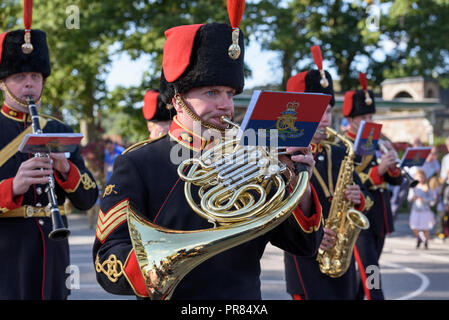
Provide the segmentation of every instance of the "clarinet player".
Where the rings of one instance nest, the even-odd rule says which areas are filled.
[[[28,108],[27,97],[35,101],[36,107],[40,108],[45,79],[50,75],[50,65],[49,52],[46,41],[46,35],[42,30],[10,30],[0,34],[0,88],[3,93],[4,99],[0,113],[0,260],[0,300],[29,300],[66,299],[70,293],[70,289],[66,287],[66,269],[70,265],[68,240],[54,241],[48,238],[52,228],[47,191],[50,175],[54,176],[54,189],[63,223],[68,226],[63,206],[67,197],[77,209],[86,210],[93,206],[98,196],[98,189],[92,174],[86,169],[78,147],[68,158],[63,154],[50,154],[50,157],[36,157],[32,154],[18,152],[17,147],[23,139],[24,134],[33,132]],[[39,117],[42,122],[41,127],[44,133],[66,133],[73,132],[71,128],[63,123],[52,119]],[[26,29],[31,28],[31,17],[24,19]],[[31,10],[28,6],[31,2],[25,2],[25,9]]]

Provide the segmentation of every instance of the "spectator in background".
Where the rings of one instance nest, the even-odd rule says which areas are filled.
[[[443,182],[447,182],[448,180],[449,161],[449,153],[448,153],[442,158],[441,165],[440,178]],[[447,150],[449,151],[449,137],[448,137],[445,142]]]
[[[445,196],[449,190],[447,188],[447,184],[442,182],[439,178],[438,172],[436,176],[435,174],[429,181],[429,185],[430,189],[434,192],[435,198],[434,208],[434,212],[436,212],[435,231],[436,236],[440,241],[444,242],[447,237],[449,236],[447,228],[447,217],[445,203]],[[449,199],[446,199],[447,203]]]
[[[114,162],[117,156],[121,154],[124,150],[124,148],[118,145],[110,139],[106,139],[105,144],[104,160],[105,178],[105,186],[107,183],[112,173],[113,167]]]
[[[428,249],[429,231],[435,226],[435,219],[434,214],[430,207],[435,200],[435,196],[430,188],[424,170],[418,169],[414,177],[415,179],[419,181],[418,185],[410,191],[408,199],[411,203],[411,209],[409,225],[417,239],[416,248],[419,248],[422,242],[424,242],[425,249]]]
[[[431,151],[423,165],[422,165],[420,169],[424,171],[426,175],[426,178],[430,180],[434,177],[438,179],[441,166],[439,161],[438,158],[438,152],[437,147],[434,146]]]

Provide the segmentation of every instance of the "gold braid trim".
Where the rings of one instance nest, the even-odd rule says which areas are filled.
[[[110,281],[114,283],[118,281],[118,278],[124,274],[123,269],[123,265],[121,261],[117,259],[116,255],[113,254],[109,256],[110,257],[101,263],[100,263],[98,254],[96,257],[95,266],[98,273],[102,272],[103,273],[107,276]]]
[[[91,188],[96,188],[97,185],[96,184],[91,178],[88,173],[83,173],[80,178],[82,185],[83,183],[83,188],[86,190],[93,189]]]

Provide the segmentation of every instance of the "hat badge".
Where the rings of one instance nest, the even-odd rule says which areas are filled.
[[[30,54],[33,50],[34,49],[32,44],[31,43],[31,29],[32,19],[33,1],[31,0],[25,0],[24,3],[23,16],[24,20],[25,30],[24,39],[25,43],[22,44],[21,48],[23,53],[26,54]]]
[[[227,0],[227,6],[228,14],[230,19],[232,30],[232,43],[228,49],[228,54],[231,59],[235,60],[239,58],[241,51],[241,49],[238,43],[239,41],[239,27],[243,14],[245,6],[245,0]]]

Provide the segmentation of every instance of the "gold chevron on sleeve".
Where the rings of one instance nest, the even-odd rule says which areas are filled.
[[[109,210],[105,214],[101,209],[98,216],[96,232],[96,236],[101,243],[103,243],[110,233],[121,224],[126,221],[127,217],[127,207],[129,202],[128,199],[124,199]]]

